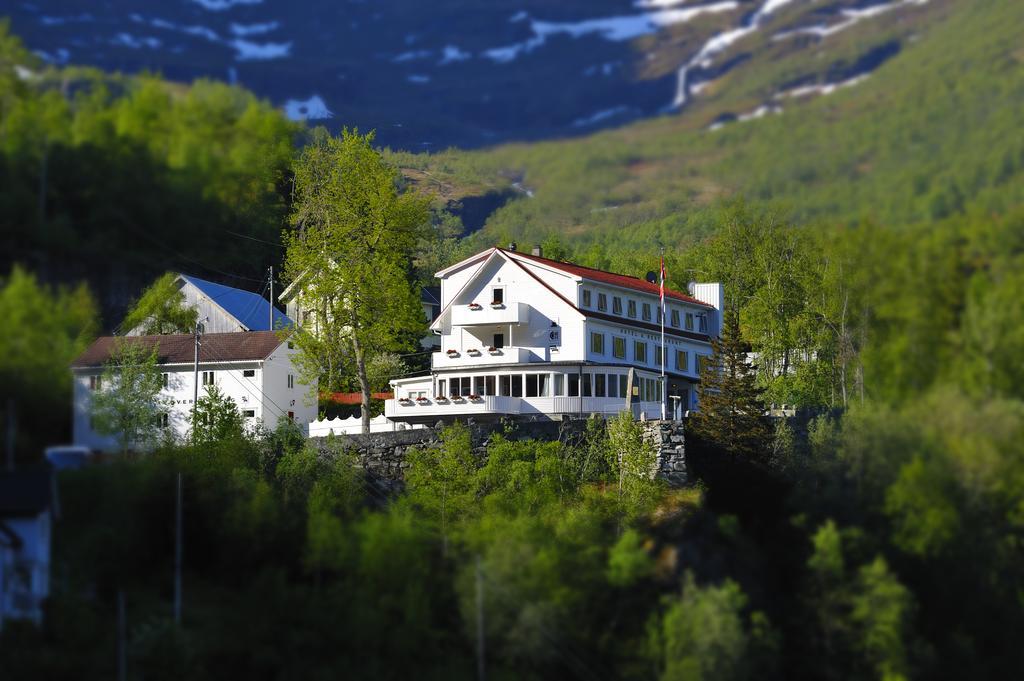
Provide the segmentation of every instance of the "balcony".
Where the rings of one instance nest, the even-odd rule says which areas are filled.
[[[500,415],[539,415],[552,416],[564,414],[582,415],[599,414],[610,416],[616,415],[625,409],[625,398],[571,397],[567,396],[551,397],[514,397],[485,395],[473,399],[466,397],[438,400],[432,397],[422,400],[402,403],[396,400],[385,401],[385,416],[390,419],[415,421],[420,420],[427,421],[435,419],[473,416]],[[649,418],[660,418],[661,406],[659,402],[639,402],[639,410]]]
[[[451,326],[520,325],[529,323],[530,311],[531,306],[525,303],[515,303],[511,302],[498,305],[493,305],[486,303],[452,306]]]
[[[533,361],[533,354],[528,348],[516,347],[504,347],[491,351],[486,348],[477,348],[462,350],[449,354],[446,349],[432,354],[432,369],[479,367],[478,366],[518,364]]]

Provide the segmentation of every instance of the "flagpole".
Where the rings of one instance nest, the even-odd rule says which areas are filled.
[[[661,403],[661,420],[666,420],[667,389],[665,367],[667,360],[667,349],[665,343],[665,318],[666,314],[665,297],[665,279],[666,273],[664,261],[664,250],[662,247],[661,252],[660,283],[660,296],[661,312],[660,316],[661,326],[661,384],[662,388]]]

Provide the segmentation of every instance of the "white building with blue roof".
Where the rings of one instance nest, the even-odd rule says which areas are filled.
[[[185,299],[184,304],[197,310],[199,319],[203,321],[204,332],[219,333],[272,330],[293,325],[291,319],[258,294],[201,279],[197,277],[178,273],[175,281]],[[128,330],[124,335],[134,336],[143,335],[143,326]]]

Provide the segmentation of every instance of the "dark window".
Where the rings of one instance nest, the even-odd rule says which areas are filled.
[[[538,374],[527,374],[525,377],[525,397],[535,397],[539,396],[539,391]]]
[[[564,396],[564,375],[557,373],[554,375],[553,396]]]
[[[295,415],[294,411],[288,411],[288,418],[293,421],[295,420]]]
[[[622,314],[622,305],[621,298],[615,295],[612,300],[612,310],[613,314],[620,315]]]
[[[604,335],[596,332],[591,332],[591,353],[604,355]]]
[[[646,321],[651,321],[651,307],[649,303],[643,303],[642,310],[642,319]]]
[[[471,377],[463,377],[460,379],[461,387],[461,395],[466,396],[473,394],[471,388]]]
[[[202,385],[214,385],[215,382],[214,377],[214,371],[203,371],[202,374]]]
[[[500,375],[499,378],[499,396],[509,396],[511,393],[511,377],[508,375]]]
[[[577,374],[568,374],[568,396],[573,397],[578,397],[580,393],[580,376]]]
[[[706,314],[701,314],[699,317],[699,331],[703,333],[707,333],[708,329],[708,325],[707,318]]]
[[[481,394],[490,395],[495,395],[495,376],[491,375],[485,377],[485,391]]]
[[[294,376],[288,373],[287,378],[287,387],[291,389],[292,388],[294,388]]]
[[[493,344],[492,342],[493,347],[498,348],[504,348],[504,334],[494,334],[493,339]]]
[[[582,307],[591,307],[591,291],[588,289],[582,289]]]
[[[597,306],[599,311],[607,311],[607,297],[605,293],[598,293],[598,302]]]
[[[511,375],[511,397],[523,397],[523,390],[522,375]]]
[[[255,411],[253,410],[243,410],[242,414],[244,418],[254,418],[255,416]]]
[[[595,397],[605,397],[606,393],[606,374],[596,374],[594,377],[594,393]]]
[[[450,381],[451,387],[451,397],[457,397],[462,395],[460,388],[461,387],[459,378],[452,377]]]
[[[254,377],[255,375],[255,370],[249,369],[251,370],[243,370],[243,376],[246,377]]]
[[[486,395],[485,376],[478,376],[473,378],[473,394],[480,395]]]
[[[661,366],[663,357],[663,347],[657,344],[654,348],[655,352],[655,358],[654,356],[656,366]]]
[[[613,374],[609,374],[607,382],[607,393],[608,397],[619,397],[618,388],[618,379],[617,375]]]
[[[438,395],[445,396],[447,383],[446,379],[438,379]]]
[[[693,313],[687,312],[685,316],[685,326],[686,330],[694,330],[694,317]]]
[[[647,344],[640,341],[635,341],[634,346],[634,361],[640,363],[647,363]]]
[[[627,391],[628,377],[625,375],[619,375],[619,395],[624,398],[627,396]]]
[[[676,369],[683,372],[689,372],[689,365],[688,352],[684,350],[676,350]]]
[[[628,317],[632,318],[636,318],[637,314],[636,309],[636,301],[632,300],[627,300],[627,313]]]
[[[585,397],[592,397],[592,377],[590,373],[586,373],[581,376],[582,388],[582,395]]]
[[[90,390],[99,390],[102,386],[102,376],[98,375],[94,375],[89,377],[90,379],[89,384]]]
[[[679,328],[680,322],[679,310],[675,309],[671,309],[670,320],[671,326],[675,328]]]
[[[496,287],[492,289],[492,304],[503,304],[504,300],[504,288]]]
[[[542,397],[546,397],[550,396],[549,392],[550,388],[550,378],[549,374],[540,374],[538,377],[538,395]]]
[[[161,376],[161,385],[163,388],[167,388],[169,383],[169,374],[167,373],[162,373]]]

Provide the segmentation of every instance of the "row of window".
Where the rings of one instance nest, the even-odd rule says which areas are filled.
[[[626,374],[585,372],[581,374],[539,373],[470,376],[443,378],[438,380],[438,395],[456,397],[481,396],[536,397],[599,397],[626,398],[628,388],[628,378]],[[634,396],[643,401],[660,401],[663,397],[661,380],[637,377],[637,383],[634,387]],[[414,398],[426,396],[421,392],[409,395]]]
[[[707,333],[707,318],[705,314],[697,314],[693,312],[682,313],[678,308],[670,308],[669,313],[669,325],[674,328],[684,328],[689,331],[698,330],[703,333]],[[652,303],[644,302],[640,306],[640,318],[644,321],[661,323],[661,307],[652,307]],[[596,310],[600,312],[608,312],[608,294],[601,292],[597,292]],[[621,296],[611,296],[611,312],[616,315],[623,316],[623,302]],[[632,299],[626,299],[626,318],[637,319],[637,301]],[[592,308],[592,290],[584,288],[582,292],[582,306],[586,308]],[[652,309],[654,316],[652,320]]]
[[[89,378],[89,390],[94,391],[102,389],[102,375],[91,375]],[[215,384],[215,371],[202,371],[201,385],[206,386]],[[162,373],[160,379],[161,387],[165,389],[169,387],[169,373]],[[251,378],[255,378],[255,370],[243,370],[243,377]],[[294,376],[288,373],[287,380],[287,384],[288,388],[294,388]]]
[[[695,361],[691,368],[690,352],[676,349],[674,354],[675,370],[682,372],[697,372],[699,368],[696,361],[699,355],[694,355]],[[605,334],[598,332],[590,332],[590,350],[592,354],[604,355],[606,351],[605,342]],[[634,340],[632,361],[638,363],[648,363],[648,343],[644,341]],[[616,359],[626,360],[626,338],[618,336],[612,336],[611,356]],[[663,354],[661,345],[655,344],[652,351],[653,365],[660,368]]]

